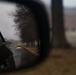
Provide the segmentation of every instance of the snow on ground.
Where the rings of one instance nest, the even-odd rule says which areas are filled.
[[[71,46],[76,47],[76,31],[67,31],[66,33],[65,31],[65,36],[67,41]]]

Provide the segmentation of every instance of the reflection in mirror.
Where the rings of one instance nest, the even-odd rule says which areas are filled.
[[[76,47],[76,0],[63,0],[64,8],[64,19],[65,23],[64,21],[65,25],[65,33],[67,42],[73,47]]]
[[[35,18],[31,10],[28,8],[22,5],[18,4],[13,4],[4,2],[0,2],[0,72],[2,71],[6,71],[21,68],[19,67],[25,66],[25,68],[28,64],[28,63],[30,64],[36,60],[39,55],[39,49],[40,43],[39,36],[37,28],[37,24],[36,23]]]

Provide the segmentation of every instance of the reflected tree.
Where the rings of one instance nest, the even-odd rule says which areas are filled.
[[[22,5],[18,4],[16,6],[16,9],[14,13],[13,12],[14,17],[14,21],[16,25],[15,25],[18,30],[19,30],[20,34],[19,36],[20,36],[22,42],[25,43],[26,42],[28,46],[29,43],[34,44],[36,40],[37,41],[39,38],[38,37],[38,33],[36,25],[34,15],[33,17],[32,11],[29,11],[31,10],[26,7]]]

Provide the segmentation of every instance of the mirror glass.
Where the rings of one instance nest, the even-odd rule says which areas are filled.
[[[0,2],[0,72],[5,71],[18,69],[25,66],[25,67],[35,61],[39,56],[39,49],[40,43],[39,36],[38,32],[37,25],[34,14],[33,13],[30,8],[27,7],[23,5],[11,3],[5,2]]]

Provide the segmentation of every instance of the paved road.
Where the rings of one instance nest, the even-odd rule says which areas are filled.
[[[14,58],[16,67],[17,68],[28,63],[28,62],[32,62],[36,57],[35,55],[30,52],[26,49],[18,49],[20,50],[15,50],[14,52],[14,56],[13,54]]]
[[[16,49],[16,47],[14,46],[10,46],[11,50],[13,53],[14,60],[15,62],[16,68],[18,68],[23,65],[26,65],[29,61],[31,63],[35,58],[36,60],[36,56],[25,48],[20,49]],[[12,47],[13,47],[13,48],[12,49]]]

